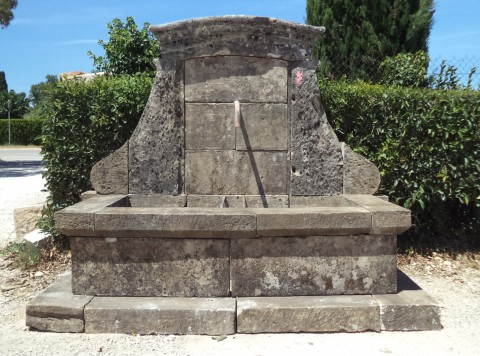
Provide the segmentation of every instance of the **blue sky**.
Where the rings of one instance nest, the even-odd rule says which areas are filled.
[[[155,25],[196,17],[236,14],[274,17],[297,22],[305,22],[305,0],[231,0],[225,1],[199,0],[195,1],[187,0],[168,1],[162,0],[82,0],[78,1],[58,0],[19,0],[18,6],[14,11],[15,18],[7,29],[0,29],[0,70],[5,71],[9,88],[19,92],[23,91],[28,93],[31,85],[43,81],[46,75],[77,70],[88,72],[93,70],[92,60],[87,54],[88,49],[97,54],[102,54],[101,46],[96,45],[99,39],[108,40],[106,23],[117,17],[125,21],[126,16],[133,16],[138,25],[148,22]],[[470,55],[471,66],[480,66],[480,0],[436,0],[435,23],[432,30],[429,45],[431,58],[462,59]]]

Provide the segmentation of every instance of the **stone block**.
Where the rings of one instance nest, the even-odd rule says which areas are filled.
[[[372,216],[372,228],[370,232],[372,234],[400,234],[408,230],[411,226],[411,214],[410,210],[404,208],[374,196],[368,195],[345,195],[346,199],[359,205],[371,212]]]
[[[210,104],[188,103],[185,106],[185,144],[187,150],[235,150],[234,106],[233,102],[229,104]]]
[[[157,26],[151,26],[150,29],[160,43],[162,50],[162,60],[181,60],[196,57],[227,55],[283,58],[287,60],[298,60],[302,61],[311,59],[312,48],[321,34],[325,31],[325,27],[308,26],[278,19],[254,16],[222,16],[193,19]]]
[[[285,104],[246,104],[240,103],[241,115],[240,127],[236,128],[236,150],[268,150],[287,151],[288,145],[289,122],[288,117],[288,106]],[[230,118],[230,125],[233,123]]]
[[[43,204],[39,204],[33,206],[21,208],[14,209],[13,214],[15,227],[15,231],[16,237],[14,241],[21,242],[26,234],[35,230],[38,219],[41,217],[41,213],[43,208]]]
[[[184,90],[183,79],[184,75],[183,62],[179,62],[172,68],[167,66],[158,68],[154,84],[142,116],[129,141],[129,194],[153,194],[176,195],[184,193],[183,173],[184,161]]]
[[[89,190],[91,191],[86,191],[81,194],[81,198],[80,198],[82,201],[87,200],[96,196],[97,194],[97,192],[93,190]]]
[[[288,195],[266,195],[262,196],[258,195],[245,195],[246,204],[247,208],[289,208],[289,200]]]
[[[254,211],[240,208],[219,209],[211,208],[106,208],[96,214],[95,222],[96,230],[96,236],[107,237],[150,237],[181,238],[250,238],[256,236],[256,217]]]
[[[160,239],[138,238],[87,238],[75,237],[71,239],[72,261],[73,293],[77,294],[101,296],[164,296],[197,297],[229,296],[230,292],[229,279],[230,275],[229,266],[230,244],[228,239]]]
[[[84,332],[84,308],[91,300],[93,296],[81,295],[72,295],[71,272],[67,272],[59,277],[56,282],[28,303],[26,310],[26,325],[40,331],[66,332],[77,333]]]
[[[299,68],[293,70],[290,82],[291,142],[291,196],[318,195],[322,196],[331,195],[343,194],[343,160],[341,146],[335,134],[329,124],[321,104],[315,68]]]
[[[363,294],[380,294],[395,293],[397,289],[396,248],[396,236],[353,235],[355,236],[313,236],[309,237],[265,238],[231,240],[231,262],[232,296],[281,296]]]
[[[50,240],[51,242],[50,237],[51,237],[49,233],[41,231],[40,229],[36,229],[26,234],[23,238],[25,242],[33,245],[39,248],[43,248]]]
[[[162,195],[158,194],[148,195],[133,194],[129,196],[130,207],[186,207],[186,195],[179,195],[175,196],[171,195]]]
[[[269,58],[226,56],[212,56],[190,59],[185,61],[185,102],[205,102],[232,103],[236,100],[243,102],[287,103],[287,61]]]
[[[244,194],[249,195],[286,194],[287,172],[287,152],[251,152],[229,151],[214,151],[192,152],[186,151],[186,157],[185,178],[187,194],[225,194],[229,195]]]
[[[373,295],[374,299],[378,302],[380,308],[381,326],[381,330],[394,331],[409,331],[438,330],[442,329],[440,318],[440,308],[433,298],[431,297],[407,276],[400,270],[398,272],[398,293],[389,295]]]
[[[379,170],[374,164],[364,157],[354,152],[346,144],[342,143],[344,159],[344,168],[343,191],[344,194],[374,194],[379,188],[381,179]]]
[[[379,307],[371,296],[338,296],[316,297],[312,296],[294,297],[254,297],[237,299],[237,333],[287,333],[310,332],[347,332],[380,331]]]
[[[144,297],[140,298],[128,297],[95,297],[85,309],[85,333],[114,333],[137,334],[172,334],[189,335],[193,334],[220,335],[235,334],[235,298],[178,298]]]
[[[56,229],[63,234],[70,236],[95,236],[95,213],[100,210],[108,206],[113,206],[121,203],[127,197],[123,195],[97,195],[96,197],[80,202],[72,206],[63,209],[55,213],[54,217]]]
[[[293,207],[289,209],[256,209],[257,221],[257,236],[261,237],[268,236],[297,236],[320,235],[324,234],[331,235],[344,235],[351,234],[368,233],[371,228],[371,213],[361,207]]]
[[[90,175],[90,181],[94,189],[100,194],[128,194],[128,140],[123,146],[95,164],[92,169]]]

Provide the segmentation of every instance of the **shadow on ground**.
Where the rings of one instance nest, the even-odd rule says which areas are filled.
[[[35,175],[43,173],[45,169],[43,165],[42,161],[7,161],[9,162],[0,161],[0,178],[17,177],[23,177]]]

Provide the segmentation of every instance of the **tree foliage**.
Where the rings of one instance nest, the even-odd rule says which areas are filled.
[[[55,75],[46,75],[44,82],[37,83],[32,85],[30,91],[29,95],[29,99],[31,107],[27,116],[30,118],[45,118],[46,116],[45,108],[48,98],[50,92],[53,88],[58,82],[58,77]]]
[[[16,7],[18,2],[17,0],[0,0],[0,24],[1,28],[3,28],[7,27],[12,19],[14,18],[13,11]]]
[[[144,72],[155,72],[155,67],[153,60],[159,57],[160,53],[160,49],[158,44],[149,30],[149,23],[144,23],[143,29],[139,29],[132,17],[127,17],[125,25],[118,17],[107,25],[110,37],[108,42],[99,39],[98,44],[104,48],[105,56],[97,56],[90,51],[87,54],[93,59],[96,69],[110,74],[134,74]]]
[[[10,100],[11,106],[11,111],[10,113],[12,118],[21,118],[28,112],[29,108],[29,100],[24,92],[16,93],[13,89],[8,92],[0,92],[0,118],[7,118],[8,114],[8,100]]]
[[[400,53],[415,53],[419,51],[427,51],[427,42],[432,24],[433,8],[433,0],[307,0],[307,24],[326,27],[326,32],[320,39],[314,50],[315,55],[321,60],[324,73],[337,78],[345,75],[350,78],[357,78],[368,79],[386,57],[393,56]]]

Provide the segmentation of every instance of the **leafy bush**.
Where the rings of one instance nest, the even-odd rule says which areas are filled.
[[[380,82],[386,85],[390,85],[412,87],[426,87],[428,84],[428,78],[427,73],[429,58],[426,52],[420,51],[414,54],[408,53],[399,54],[393,57],[388,57],[380,64],[381,76]]]
[[[417,246],[423,243],[431,247],[450,244],[478,243],[478,232],[480,228],[480,134],[479,126],[480,108],[480,92],[464,90],[447,91],[371,85],[360,82],[352,84],[320,80],[320,89],[327,114],[341,140],[346,142],[357,152],[365,155],[379,167],[382,177],[381,193],[389,195],[393,201],[412,210],[415,227],[409,231],[407,242]]]
[[[40,145],[41,141],[40,137],[42,130],[42,125],[45,120],[39,119],[11,119],[11,144],[24,145]],[[8,136],[8,119],[0,119],[0,144],[8,144],[9,141]]]
[[[46,109],[48,117],[43,128],[42,139],[42,152],[47,170],[44,174],[49,195],[39,225],[44,230],[50,232],[53,236],[57,236],[54,226],[53,213],[62,208],[78,202],[82,192],[91,189],[89,178],[90,170],[95,163],[121,146],[131,135],[142,113],[148,98],[153,80],[148,75],[140,74],[134,76],[100,77],[88,82],[74,80],[59,82],[49,93]]]

